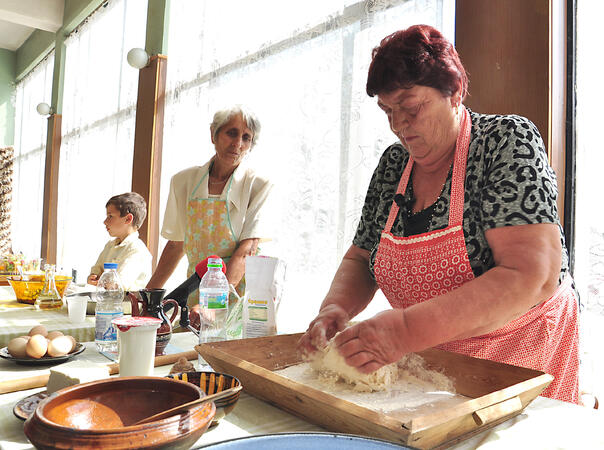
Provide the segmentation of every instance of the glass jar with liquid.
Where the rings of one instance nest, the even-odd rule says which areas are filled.
[[[63,304],[62,299],[57,290],[55,282],[55,266],[51,264],[47,264],[44,266],[45,276],[44,286],[36,299],[35,304],[36,309],[41,310],[57,309],[61,308]]]

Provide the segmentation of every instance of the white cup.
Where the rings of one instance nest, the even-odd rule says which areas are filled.
[[[76,296],[67,297],[68,315],[70,322],[75,323],[81,323],[85,322],[88,298],[87,296],[75,295]]]
[[[119,377],[132,376],[153,376],[156,341],[156,331],[161,325],[161,319],[152,317],[136,316],[125,316],[111,320],[117,328],[119,332]]]

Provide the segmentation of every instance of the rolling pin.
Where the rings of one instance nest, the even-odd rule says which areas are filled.
[[[30,389],[47,386],[49,374],[45,374],[26,378],[4,381],[0,381],[0,394],[2,394]],[[154,367],[162,366],[175,363],[179,358],[184,357],[188,360],[192,360],[197,359],[198,354],[195,350],[159,356],[156,356],[154,362]],[[119,363],[113,363],[108,365],[110,374],[113,375],[119,373]]]

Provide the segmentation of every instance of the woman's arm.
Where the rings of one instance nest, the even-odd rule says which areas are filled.
[[[162,288],[175,269],[180,260],[184,254],[183,241],[173,241],[169,240],[163,250],[159,261],[154,273],[145,288]]]
[[[354,245],[351,245],[344,257],[335,275],[330,288],[320,308],[319,314],[310,324],[306,332],[302,337],[298,345],[301,351],[307,353],[315,351],[317,347],[325,345],[327,339],[331,339],[336,333],[344,328],[347,322],[362,311],[370,302],[377,289],[377,285],[370,275],[368,267],[369,257],[369,252]]]
[[[548,299],[554,292],[558,285],[561,263],[561,245],[559,227],[554,224],[532,224],[526,225],[505,227],[488,230],[485,235],[493,254],[495,266],[479,277],[446,295],[437,297],[433,308],[421,308],[411,311],[406,323],[417,322],[410,333],[418,336],[417,345],[428,347],[447,341],[485,334],[495,330],[524,314],[530,309]],[[435,320],[438,329],[443,330],[431,339],[426,336],[420,338],[416,328],[428,320]]]
[[[248,256],[255,255],[258,247],[259,238],[252,238],[240,241],[236,249],[228,262],[226,276],[230,284],[237,286],[245,273],[245,257]]]
[[[369,262],[370,252],[353,245],[351,245],[344,257],[335,275],[327,295],[320,308],[322,310],[329,305],[336,305],[342,308],[348,315],[351,319],[364,310],[373,297],[377,289],[377,285],[370,275],[369,268]]]
[[[553,224],[533,224],[489,229],[485,235],[493,253],[495,266],[477,278],[446,294],[412,306],[404,310],[394,310],[383,312],[368,320],[346,330],[337,337],[336,342],[347,363],[366,373],[399,359],[406,353],[418,351],[449,341],[485,334],[495,330],[525,313],[534,306],[548,299],[557,288],[561,262],[561,245],[558,225]]]

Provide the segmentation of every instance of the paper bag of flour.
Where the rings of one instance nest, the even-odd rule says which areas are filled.
[[[243,304],[243,337],[247,338],[273,335],[277,334],[276,316],[280,302],[285,278],[285,262],[275,257],[261,256],[247,256],[245,263],[245,277],[246,283]]]

